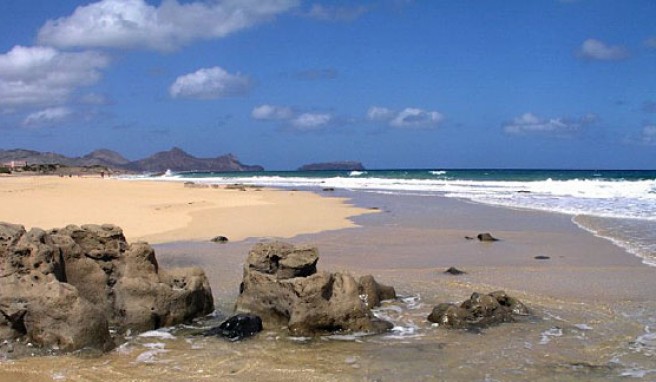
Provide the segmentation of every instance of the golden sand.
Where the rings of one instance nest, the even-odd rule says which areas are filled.
[[[206,240],[219,235],[228,237],[232,241],[253,237],[277,237],[286,238],[298,235],[357,226],[349,218],[370,211],[349,205],[341,198],[327,198],[308,192],[289,191],[265,189],[259,190],[249,188],[245,191],[206,187],[186,187],[180,183],[93,178],[36,176],[32,177],[0,177],[0,221],[24,225],[28,229],[34,227],[49,229],[68,225],[97,224],[111,223],[122,227],[129,241],[144,240],[153,243]]]

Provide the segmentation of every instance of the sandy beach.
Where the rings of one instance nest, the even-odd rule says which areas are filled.
[[[236,241],[249,237],[291,237],[300,234],[355,227],[350,217],[371,211],[346,204],[343,198],[324,198],[312,193],[252,188],[246,190],[205,187],[186,187],[179,183],[174,183],[89,177],[30,176],[26,177],[0,177],[0,221],[24,225],[27,229],[37,227],[44,229],[63,227],[69,224],[102,224],[109,223],[121,226],[128,241],[144,240],[152,244],[179,241],[203,241],[220,235]]]
[[[21,381],[153,380],[168,381],[222,378],[227,380],[356,381],[418,380],[589,381],[619,380],[627,376],[653,378],[656,368],[653,333],[655,270],[618,247],[577,227],[567,215],[486,206],[453,199],[373,194],[339,191],[326,198],[313,193],[274,190],[248,191],[185,187],[179,183],[122,181],[107,179],[1,178],[0,185],[3,203],[0,212],[1,219],[32,226],[55,227],[71,223],[114,223],[122,226],[130,240],[145,239],[154,243],[161,266],[199,266],[205,269],[212,288],[219,317],[230,315],[237,295],[244,260],[251,246],[265,237],[285,237],[293,243],[318,245],[321,270],[346,271],[355,275],[373,274],[380,282],[394,286],[401,298],[376,313],[394,322],[396,328],[389,335],[298,340],[289,338],[283,330],[263,333],[253,340],[235,343],[209,338],[191,338],[173,331],[175,337],[129,337],[117,350],[97,358],[83,358],[72,355],[0,361],[0,377]],[[461,301],[475,291],[488,292],[501,289],[519,298],[529,306],[534,315],[528,320],[471,333],[434,328],[425,318],[435,304]],[[482,243],[464,238],[489,231],[502,240],[495,243]],[[220,233],[234,240],[225,245],[210,244],[207,239]],[[467,272],[461,276],[444,275],[443,271],[453,265]],[[379,208],[381,213],[366,214],[371,206]]]

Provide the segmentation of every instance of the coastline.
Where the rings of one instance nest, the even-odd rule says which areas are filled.
[[[325,339],[293,340],[278,332],[264,333],[254,340],[236,344],[209,339],[192,339],[180,335],[174,339],[128,338],[120,349],[93,361],[67,356],[18,360],[0,364],[0,374],[27,380],[52,380],[61,375],[72,380],[90,379],[100,371],[121,380],[203,380],[211,376],[245,380],[383,380],[475,380],[492,379],[508,381],[534,380],[599,381],[627,376],[652,375],[656,366],[649,347],[644,353],[632,347],[645,336],[656,308],[652,294],[656,288],[655,269],[643,264],[639,258],[575,225],[569,215],[498,207],[441,197],[387,195],[337,190],[327,198],[314,192],[310,204],[348,201],[356,211],[367,211],[376,206],[380,213],[351,216],[353,229],[340,229],[292,235],[286,241],[316,245],[320,253],[319,269],[330,271],[345,271],[357,275],[372,274],[381,282],[395,287],[402,299],[377,313],[394,321],[396,330],[384,336]],[[208,275],[220,315],[230,314],[238,292],[243,262],[251,246],[264,238],[251,234],[220,246],[204,241],[163,241],[154,245],[161,266],[202,266]],[[477,334],[434,328],[424,319],[436,303],[462,301],[474,291],[490,292],[501,288],[525,302],[535,314],[528,322],[502,325]],[[486,244],[464,238],[488,231],[502,241]],[[451,265],[468,272],[456,277],[442,273]],[[238,197],[261,192],[227,191],[221,195]],[[224,192],[219,189],[191,189],[187,191]],[[241,207],[258,212],[264,205]],[[288,224],[288,215],[277,223]],[[537,255],[550,257],[545,260],[534,259]],[[305,208],[292,203],[288,208]],[[283,189],[275,195],[289,195]],[[180,183],[171,186],[184,190]],[[217,212],[210,208],[205,213]]]

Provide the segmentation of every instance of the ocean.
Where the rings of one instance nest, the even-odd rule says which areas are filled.
[[[456,198],[478,203],[520,209],[531,209],[570,215],[574,223],[597,236],[610,240],[630,253],[640,257],[645,264],[656,267],[656,170],[520,170],[498,169],[424,169],[418,170],[317,171],[308,172],[290,171],[241,172],[235,173],[191,172],[173,173],[169,171],[154,179],[214,184],[243,184],[319,191],[325,189],[336,189],[368,193]]]

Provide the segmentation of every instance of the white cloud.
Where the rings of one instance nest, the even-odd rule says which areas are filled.
[[[394,115],[393,111],[389,109],[384,107],[373,106],[369,108],[367,114],[367,118],[373,121],[388,120],[392,119]]]
[[[40,30],[38,36],[39,43],[57,47],[66,47],[138,48],[165,51],[174,50],[195,40],[219,38],[266,21],[298,5],[299,0],[239,0],[178,2],[177,0],[165,0],[158,6],[149,5],[145,0],[103,0],[77,7],[71,16],[48,21]]]
[[[594,60],[611,61],[624,59],[628,57],[628,52],[624,47],[616,45],[617,46],[610,46],[601,41],[592,38],[584,41],[579,50],[579,53],[581,57]]]
[[[522,115],[503,125],[504,131],[509,134],[527,134],[536,133],[551,134],[559,136],[568,136],[578,131],[584,127],[596,123],[598,119],[596,115],[590,113],[575,119],[561,117],[544,119],[537,116],[529,112]]]
[[[101,75],[100,70],[109,64],[108,58],[100,53],[91,51],[81,52],[61,52],[51,47],[30,47],[16,46],[6,54],[0,54],[0,104],[3,108],[10,107],[40,106],[62,104],[78,88],[92,85],[100,79]]]
[[[317,130],[323,128],[331,122],[333,118],[331,114],[325,113],[304,113],[294,118],[291,122],[292,126],[298,130],[302,131],[306,131]]]
[[[312,8],[307,12],[307,16],[322,21],[351,21],[355,20],[369,11],[369,8],[362,6],[353,7],[339,6],[325,6],[318,4],[313,4]]]
[[[63,107],[54,107],[38,111],[30,114],[24,119],[23,124],[25,126],[30,126],[43,125],[50,124],[63,121],[73,113],[69,108]]]
[[[433,111],[426,111],[416,108],[406,108],[398,113],[390,122],[390,126],[403,128],[408,127],[426,127],[438,125],[443,120],[443,116],[439,112]]]
[[[383,121],[388,122],[390,126],[398,128],[425,128],[438,126],[444,119],[444,116],[440,113],[436,111],[428,111],[418,108],[407,107],[399,112],[384,107],[374,106],[369,108],[367,115],[367,119],[374,121]]]
[[[219,67],[214,67],[210,68],[203,68],[191,73],[178,77],[170,87],[169,91],[170,95],[174,98],[214,99],[223,97],[236,96],[245,94],[250,90],[251,82],[248,77],[240,74],[231,74]]]
[[[287,120],[293,118],[293,110],[290,108],[265,104],[256,107],[253,109],[251,114],[252,118],[259,120]]]

